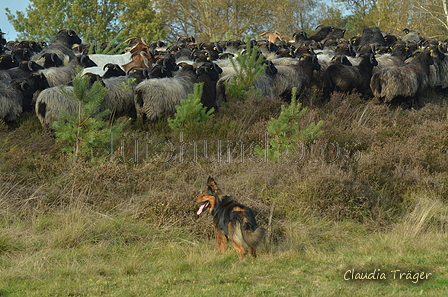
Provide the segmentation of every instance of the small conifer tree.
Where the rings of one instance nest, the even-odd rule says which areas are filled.
[[[119,40],[123,40],[124,36],[124,31],[121,31],[116,35],[108,42],[104,44],[106,45],[103,49],[100,42],[92,42],[89,48],[88,49],[88,54],[107,54],[111,55],[119,53],[123,51],[129,45],[124,42],[119,42]]]
[[[95,153],[96,156],[104,157],[107,153],[110,147],[110,143],[120,136],[125,124],[113,125],[103,120],[106,115],[111,114],[109,110],[98,112],[100,106],[105,97],[107,91],[105,87],[98,81],[91,85],[87,76],[83,76],[80,68],[73,78],[73,92],[68,92],[63,85],[61,87],[65,95],[69,98],[78,102],[78,111],[74,114],[63,113],[57,121],[53,123],[52,127],[55,131],[56,141],[61,142],[66,144],[62,151],[72,154],[75,162],[80,159],[91,159]]]
[[[243,101],[252,96],[261,97],[261,90],[256,90],[254,86],[256,79],[263,74],[267,66],[263,63],[264,57],[260,55],[256,46],[252,47],[249,39],[246,39],[246,47],[244,55],[242,52],[234,59],[230,59],[236,74],[232,77],[232,81],[230,83],[226,82],[226,95],[236,101],[242,100]]]
[[[279,116],[277,119],[271,118],[267,126],[268,140],[266,147],[256,146],[254,150],[255,155],[262,157],[267,157],[270,161],[278,162],[283,154],[289,150],[295,145],[301,142],[309,142],[314,140],[324,132],[319,130],[323,124],[323,121],[319,121],[317,124],[311,123],[302,130],[299,126],[298,120],[304,116],[308,108],[302,108],[302,104],[296,100],[296,93],[297,89],[293,87],[291,103],[287,106],[281,106],[281,111]]]
[[[214,108],[210,108],[209,110],[201,104],[201,99],[203,91],[203,83],[195,83],[194,86],[194,93],[188,95],[188,99],[180,101],[180,105],[176,105],[176,112],[172,118],[168,118],[168,124],[171,129],[176,132],[194,132],[204,124],[208,122],[214,115]]]

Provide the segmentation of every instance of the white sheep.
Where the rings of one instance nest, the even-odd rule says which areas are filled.
[[[125,52],[127,53],[113,55],[101,54],[90,54],[89,57],[97,66],[98,67],[102,69],[105,65],[110,63],[112,64],[123,65],[128,63],[133,60],[131,58],[132,53],[130,52]]]

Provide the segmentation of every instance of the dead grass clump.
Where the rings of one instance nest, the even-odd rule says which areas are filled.
[[[282,105],[286,104],[285,102],[279,99],[273,99],[266,97],[256,98],[258,97],[251,97],[244,101],[232,101],[219,108],[215,119],[214,134],[216,138],[220,137],[231,141],[240,140],[244,137],[246,137],[246,132],[251,130],[252,126],[260,122],[268,121],[269,119],[278,117]]]

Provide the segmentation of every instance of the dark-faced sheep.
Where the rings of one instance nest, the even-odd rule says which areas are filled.
[[[219,80],[222,70],[219,66],[212,62],[206,62],[197,68],[197,78],[196,82],[203,82],[203,90],[201,100],[201,102],[206,109],[217,108],[216,99],[216,95],[217,81]]]
[[[63,66],[63,61],[54,53],[45,53],[42,57],[44,61],[42,66],[45,68],[47,68]]]
[[[19,66],[6,70],[2,73],[0,73],[0,77],[4,77],[8,76],[10,80],[11,79],[24,79],[30,76],[32,74],[31,73],[35,72],[44,68],[33,61],[22,61],[19,65]]]
[[[175,112],[175,106],[179,104],[181,100],[188,99],[188,94],[193,93],[194,85],[197,79],[196,68],[194,65],[182,64],[174,77],[161,78],[157,79],[150,79],[142,81],[135,89],[134,99],[137,113],[137,117],[141,118],[144,120],[154,121],[162,115],[165,114],[171,114]]]
[[[70,61],[75,58],[75,54],[72,49],[73,44],[80,44],[81,40],[74,30],[68,29],[64,29],[59,31],[50,43],[40,52],[32,56],[31,60],[36,61],[38,64],[43,66],[44,61],[41,59],[45,53],[55,53],[62,61],[66,61],[66,60]]]
[[[309,36],[308,40],[313,40],[319,42],[320,42],[324,39],[332,32],[333,28],[333,26],[326,26],[320,25],[315,29],[319,29],[319,31],[313,35]]]
[[[323,96],[324,100],[328,99],[332,91],[349,92],[355,90],[361,94],[366,95],[370,93],[370,81],[372,74],[373,68],[378,64],[373,54],[368,54],[363,57],[358,66],[350,66],[342,64],[337,64],[331,65],[326,69],[323,80],[323,87],[324,91]]]
[[[380,69],[372,76],[370,84],[373,95],[379,100],[389,104],[396,104],[401,103],[410,104],[414,106],[420,106],[420,95],[429,88],[429,81],[430,67],[434,62],[430,51],[424,50],[419,50],[414,53],[413,58],[409,63],[401,66],[393,66]]]
[[[318,61],[317,55],[311,54],[305,54],[298,58],[297,64],[283,66],[281,65],[276,66],[277,70],[277,74],[275,76],[273,90],[273,95],[276,97],[280,97],[288,102],[291,100],[292,89],[297,88],[297,95],[301,95],[306,88],[310,87],[313,79],[314,71],[318,71],[322,68]]]
[[[126,73],[120,66],[116,64],[108,63],[103,68],[104,71],[105,69],[105,73],[102,76],[103,79],[112,77],[125,76],[126,74]]]
[[[40,73],[43,73],[46,77],[51,88],[52,87],[60,85],[64,85],[68,83],[72,80],[72,77],[76,75],[76,66],[80,66],[84,68],[89,67],[93,67],[97,65],[86,55],[79,55],[74,58],[68,65],[57,67],[48,68],[40,71]]]
[[[379,45],[382,46],[387,45],[387,44],[379,27],[369,27],[371,28],[367,28],[363,29],[361,39],[359,43],[359,47],[363,47],[367,46],[367,47]]]
[[[406,43],[400,41],[393,44],[395,45],[390,46],[390,52],[388,53],[377,56],[378,65],[379,66],[374,68],[374,73],[380,69],[383,68],[391,66],[397,66],[404,65],[404,61],[408,58],[410,54],[410,50]]]
[[[10,69],[14,67],[17,67],[19,64],[18,60],[16,60],[14,56],[10,54],[1,54],[0,57],[0,70],[5,70]]]

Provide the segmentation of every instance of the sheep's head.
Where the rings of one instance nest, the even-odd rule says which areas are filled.
[[[82,42],[80,38],[73,29],[61,29],[57,34],[54,40],[52,41],[56,41],[61,42],[65,44],[71,48],[74,44],[81,44]]]

